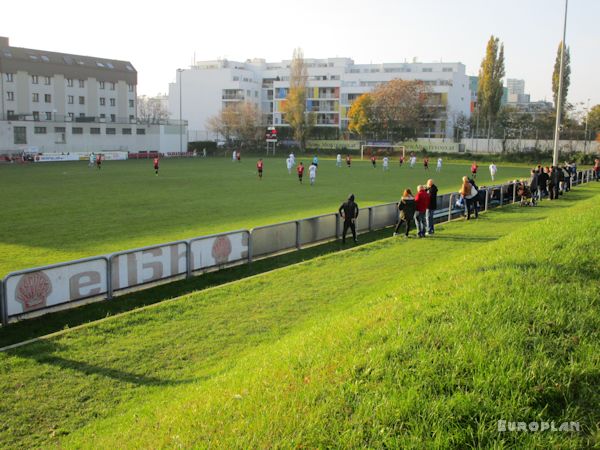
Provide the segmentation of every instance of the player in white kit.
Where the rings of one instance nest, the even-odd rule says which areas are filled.
[[[493,181],[495,180],[495,176],[497,171],[497,169],[496,165],[492,162],[489,167],[490,174],[491,176],[491,180]]]
[[[293,173],[292,172],[292,165],[291,158],[288,157],[286,160],[286,166],[289,174]]]
[[[389,170],[389,159],[387,156],[383,158],[382,164],[383,166],[383,170],[385,171]]]
[[[336,161],[336,167],[342,167],[342,158],[341,154],[337,154]]]
[[[314,185],[315,183],[317,168],[318,167],[314,164],[311,164],[309,168],[309,175],[310,185]]]
[[[442,158],[438,158],[437,163],[436,171],[439,172],[441,172],[442,166]]]

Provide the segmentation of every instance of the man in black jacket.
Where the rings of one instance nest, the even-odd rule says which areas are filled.
[[[344,220],[342,238],[342,243],[345,243],[346,234],[349,227],[352,233],[353,239],[355,243],[357,242],[355,221],[358,216],[359,212],[358,205],[354,202],[355,198],[353,194],[350,194],[347,201],[343,203],[340,207],[338,211],[342,219]]]
[[[531,176],[529,182],[529,186],[531,193],[532,196],[537,200],[541,200],[541,191],[538,191],[538,174],[536,170],[532,168],[531,172]]]
[[[431,235],[434,234],[434,213],[437,208],[437,197],[438,189],[434,182],[433,178],[427,181],[427,189],[426,189],[429,194],[430,198],[429,206],[427,210],[426,218],[427,226],[427,234]]]

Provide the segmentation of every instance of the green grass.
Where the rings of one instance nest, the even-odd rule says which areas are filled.
[[[224,158],[187,160],[162,160],[160,177],[154,177],[151,160],[119,162],[105,162],[101,171],[88,168],[86,163],[56,163],[21,165],[0,165],[0,191],[3,197],[3,209],[0,224],[0,277],[11,271],[181,239],[284,221],[335,211],[350,192],[354,192],[360,206],[396,201],[407,186],[413,189],[426,181],[427,175],[435,178],[441,192],[458,190],[462,176],[470,171],[468,164],[446,164],[440,176],[433,169],[426,175],[421,165],[412,170],[392,163],[390,173],[383,173],[380,165],[374,171],[368,162],[355,161],[351,169],[337,169],[333,160],[322,160],[317,179],[317,185],[311,188],[305,178],[305,185],[300,186],[295,175],[288,175],[283,158],[267,159],[265,163],[265,178],[259,183],[255,171],[256,158],[245,158],[240,165]],[[498,176],[505,180],[526,176],[528,170],[523,166],[500,166]],[[479,182],[489,183],[489,172],[482,166]]]
[[[278,447],[385,448],[578,448],[599,446],[600,354],[599,318],[600,256],[597,251],[600,190],[596,184],[579,187],[558,202],[544,202],[537,208],[508,207],[485,214],[479,221],[445,223],[433,239],[387,239],[128,313],[0,354],[0,418],[0,446],[13,448],[58,446],[62,448],[255,448]],[[581,433],[498,433],[495,426],[500,419],[519,421],[580,421]]]

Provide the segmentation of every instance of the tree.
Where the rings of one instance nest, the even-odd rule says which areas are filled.
[[[222,135],[228,145],[233,138],[237,139],[244,145],[254,145],[263,134],[265,125],[262,113],[257,105],[251,102],[237,102],[226,106],[215,116],[210,117],[207,121],[208,128],[214,133]]]
[[[595,139],[596,133],[600,133],[600,103],[591,108],[588,114],[587,118],[588,132],[592,139]]]
[[[374,120],[373,109],[373,98],[370,93],[365,93],[354,100],[348,112],[349,123],[348,128],[350,132],[363,136],[372,130],[373,125],[372,121]]]
[[[565,50],[563,69],[561,105],[561,120],[564,116],[565,110],[567,106],[566,102],[570,81],[570,50],[568,45]],[[555,61],[552,77],[552,89],[555,108],[557,108],[560,72],[560,62],[562,46],[562,40],[559,44]]]
[[[294,50],[290,71],[290,88],[286,100],[283,105],[284,120],[289,124],[293,131],[294,139],[299,143],[301,152],[305,150],[305,144],[311,129],[315,122],[315,116],[313,112],[306,112],[306,104],[307,94],[306,89],[308,77],[307,68],[304,61],[302,49],[298,48]]]
[[[139,96],[137,99],[137,117],[139,122],[148,124],[159,123],[167,120],[169,116],[168,110],[165,103],[167,99],[159,95],[155,97]]]
[[[486,51],[486,56],[482,61],[479,73],[478,98],[478,114],[480,114],[487,120],[488,130],[488,137],[490,132],[490,128],[500,109],[503,92],[503,86],[502,79],[505,75],[504,60],[504,45],[499,43],[499,38],[492,35],[488,41]]]

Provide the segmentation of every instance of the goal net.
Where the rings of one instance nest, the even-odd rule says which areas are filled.
[[[406,150],[405,146],[401,145],[384,144],[374,145],[368,145],[364,144],[366,145],[361,145],[361,161],[365,157],[371,157],[372,155],[379,156],[400,156],[406,157]]]

